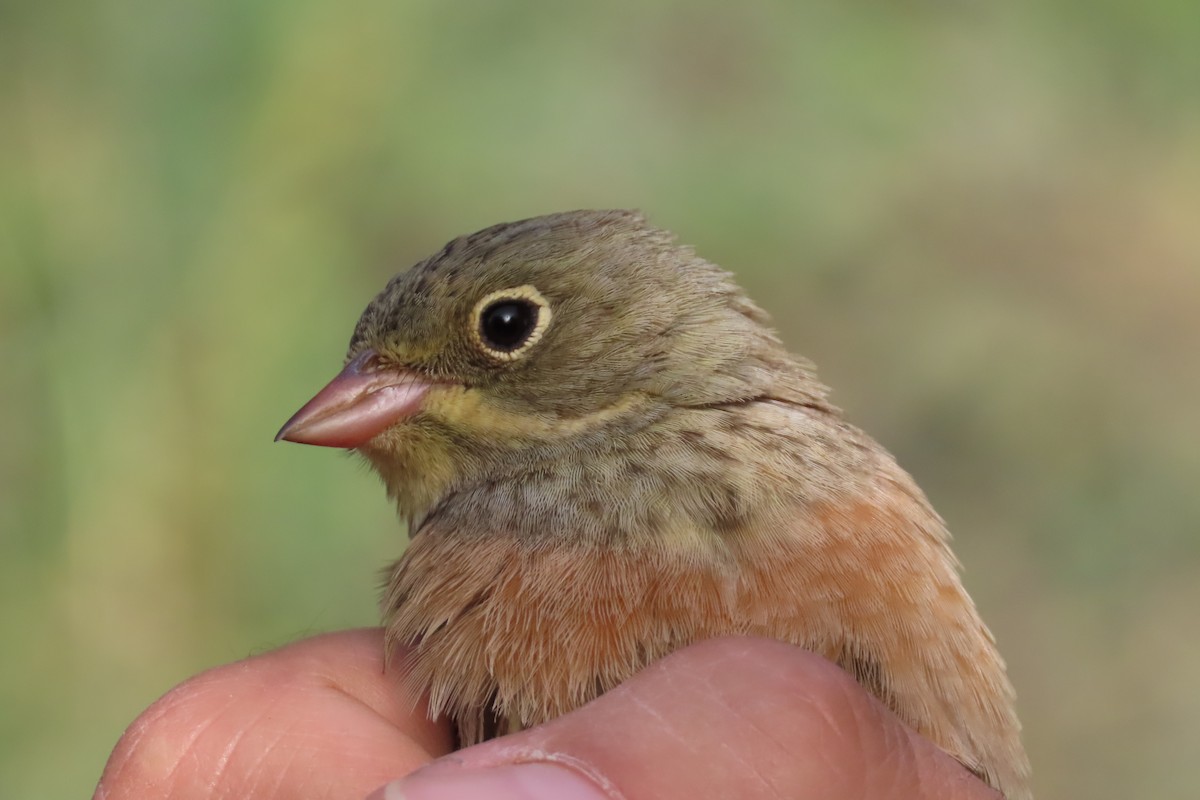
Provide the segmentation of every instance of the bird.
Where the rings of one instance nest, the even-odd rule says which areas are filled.
[[[276,439],[354,450],[376,470],[410,534],[407,548],[385,572],[381,605],[388,647],[406,646],[407,681],[428,696],[428,713],[451,718],[463,746],[548,721],[599,696],[657,659],[692,642],[726,635],[771,637],[808,649],[835,662],[898,716],[1011,800],[1031,798],[1014,692],[994,639],[962,583],[946,525],[914,481],[881,445],[845,419],[809,360],[789,353],[765,313],[726,272],[632,210],[579,210],[499,224],[450,241],[440,251],[393,277],[366,308],[355,326],[342,371],[283,426]]]

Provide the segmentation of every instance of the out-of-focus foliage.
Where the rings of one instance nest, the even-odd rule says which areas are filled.
[[[0,797],[78,797],[88,792],[124,723],[185,675],[316,630],[373,623],[376,570],[400,551],[404,538],[374,477],[335,452],[270,443],[278,424],[337,369],[356,314],[388,276],[457,235],[502,220],[575,207],[637,206],[740,276],[798,350],[816,359],[850,415],[898,453],[951,523],[970,586],[1010,661],[1042,797],[1097,799],[1195,797],[1200,745],[1200,131],[1200,13],[1183,0],[973,3],[791,2],[419,3],[384,0],[85,0],[4,5],[0,12],[0,366]]]

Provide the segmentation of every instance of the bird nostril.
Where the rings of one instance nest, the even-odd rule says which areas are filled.
[[[385,366],[384,361],[377,351],[369,349],[360,353],[351,360],[347,366],[348,369],[357,374],[370,373],[380,372]]]

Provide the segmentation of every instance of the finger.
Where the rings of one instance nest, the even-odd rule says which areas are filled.
[[[414,705],[398,688],[394,670],[384,674],[382,634],[379,630],[355,630],[319,636],[204,673],[175,688],[144,712],[125,732],[109,760],[95,796],[108,800],[131,798],[245,798],[253,800],[276,798],[359,798],[385,780],[404,774],[451,749],[452,739],[448,726],[427,721],[423,702]]]
[[[667,657],[582,709],[539,727],[461,751],[381,790],[372,797],[411,800],[447,800],[463,798],[589,800],[618,797],[628,800],[687,798],[875,798],[993,800],[1000,797],[940,750],[906,726],[836,666],[818,656],[778,642],[758,639],[725,639],[698,644]]]

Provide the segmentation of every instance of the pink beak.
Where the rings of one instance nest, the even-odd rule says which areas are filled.
[[[357,356],[328,384],[286,422],[274,439],[307,444],[351,449],[361,446],[386,428],[419,412],[423,398],[434,385],[413,372],[389,368],[370,370],[377,353],[368,349]]]

